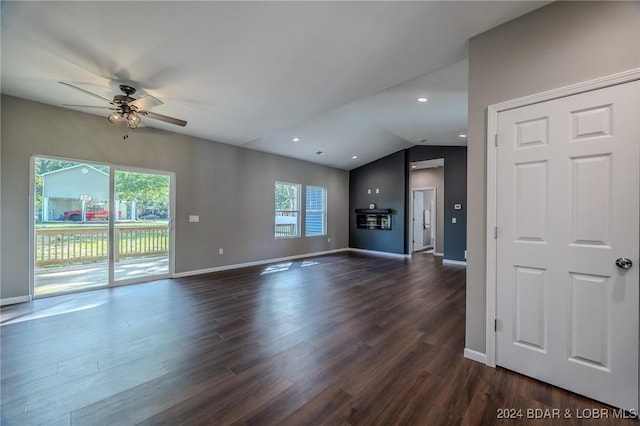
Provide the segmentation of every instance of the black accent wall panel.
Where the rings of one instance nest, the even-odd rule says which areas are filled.
[[[402,150],[350,171],[349,184],[349,213],[350,217],[349,226],[349,247],[401,254],[405,253],[405,231],[406,215],[405,200],[407,189],[407,170],[406,151]],[[392,223],[391,230],[357,229],[355,209],[367,209],[372,202],[378,209],[392,209]]]

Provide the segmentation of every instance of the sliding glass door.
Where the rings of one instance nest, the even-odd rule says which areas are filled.
[[[138,281],[158,276],[166,276],[169,272],[170,226],[171,220],[170,201],[171,176],[164,174],[120,169],[115,171],[114,176],[116,219],[114,233],[114,282]]]
[[[109,181],[110,167],[106,165],[93,164],[47,158],[34,158],[34,169],[33,225],[34,233],[33,268],[34,296],[60,293],[106,286],[109,279],[109,252],[110,248],[108,219],[109,213]]]
[[[32,231],[32,294],[37,297],[169,277],[172,272],[172,227],[173,175],[168,172],[127,169],[111,165],[36,156],[33,160]]]

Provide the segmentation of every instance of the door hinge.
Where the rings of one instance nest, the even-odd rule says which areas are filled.
[[[494,227],[494,239],[497,239],[498,235],[498,227],[496,227],[498,226]]]
[[[494,332],[497,332],[497,319],[494,319]]]
[[[498,145],[498,136],[497,132],[494,136],[494,143],[497,148]]]

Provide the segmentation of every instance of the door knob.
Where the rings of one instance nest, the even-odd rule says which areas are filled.
[[[621,257],[615,261],[617,267],[623,269],[627,270],[631,268],[633,264],[631,260],[629,258]]]

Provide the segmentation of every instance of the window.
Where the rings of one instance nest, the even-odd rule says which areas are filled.
[[[311,186],[306,186],[306,212],[305,235],[308,236],[326,235],[326,189],[321,187]]]
[[[300,236],[299,216],[300,204],[300,184],[281,182],[275,181],[275,238],[292,238]]]

